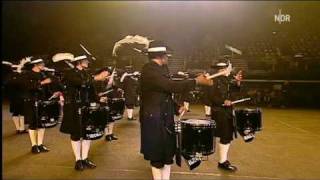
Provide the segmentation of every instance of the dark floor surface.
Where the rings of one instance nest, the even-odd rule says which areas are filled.
[[[225,179],[229,180],[242,179],[320,179],[320,110],[294,109],[279,109],[263,108],[263,130],[257,134],[256,139],[251,143],[246,143],[240,138],[232,142],[229,158],[231,162],[238,166],[239,170],[235,173],[226,173],[217,169],[217,152],[209,156],[209,160],[202,163],[196,170],[190,171],[184,162],[182,168],[175,165],[172,168],[172,172],[171,179]],[[3,178],[6,179],[148,179],[152,179],[151,170],[148,162],[143,160],[143,156],[139,153],[140,139],[139,121],[127,121],[126,118],[116,122],[115,130],[115,134],[119,137],[119,141],[105,142],[102,138],[93,142],[90,149],[89,157],[97,164],[97,168],[93,170],[86,170],[82,172],[78,172],[74,170],[74,158],[71,147],[69,136],[59,132],[59,126],[46,130],[45,139],[45,144],[52,150],[48,153],[34,155],[30,153],[31,146],[28,134],[16,135],[13,122],[11,121],[8,109],[8,105],[4,104],[2,108],[3,130],[3,135],[2,139],[3,147]],[[185,118],[191,117],[195,117],[199,118],[203,117],[204,110],[203,106],[191,105],[191,111],[185,115]],[[137,110],[134,115],[138,116]]]

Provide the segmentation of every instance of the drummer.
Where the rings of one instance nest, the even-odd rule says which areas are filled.
[[[94,83],[95,87],[96,95],[97,93],[100,103],[105,104],[107,104],[108,100],[113,98],[113,96],[111,96],[117,92],[117,89],[115,85],[114,84],[113,86],[114,82],[109,82],[112,84],[110,88],[107,85],[110,79],[108,78],[108,81],[96,81],[98,82]],[[113,131],[115,123],[115,121],[112,117],[108,115],[107,119],[107,125],[106,125],[104,130],[105,136],[105,141],[109,142],[111,141],[118,140],[118,137],[114,135]],[[99,69],[97,73],[106,73],[104,74],[108,77],[110,77],[110,76],[112,72],[112,68],[110,67],[104,67],[106,68]]]
[[[44,60],[40,57],[31,57],[30,62],[25,65],[26,71],[22,74],[22,78],[20,78],[21,84],[25,91],[24,112],[26,122],[28,122],[29,126],[29,134],[32,146],[31,151],[32,153],[37,154],[41,152],[48,152],[49,148],[43,144],[45,129],[44,125],[40,121],[39,113],[40,114],[42,109],[39,109],[41,101],[46,100],[48,94],[44,91],[49,84],[58,83],[54,79],[46,76],[44,76],[43,72],[45,68]],[[52,95],[59,96],[60,92],[54,90]]]
[[[114,118],[114,114],[110,115],[113,116],[111,120],[107,125],[105,129],[105,140],[108,142],[115,141],[113,140],[118,140],[118,138],[114,133],[115,122],[116,120],[120,120],[122,118],[124,110],[124,103],[121,111],[120,109],[119,111],[116,116],[118,115],[118,113],[121,114],[121,118]],[[116,81],[113,81],[112,87],[111,88],[112,90],[109,94],[108,92],[107,98],[108,96],[109,100],[114,99],[123,98],[123,94],[124,94],[123,90],[117,85]],[[112,112],[114,109],[112,109],[113,107],[111,108]]]
[[[172,92],[181,93],[185,91],[192,90],[197,84],[212,85],[212,80],[207,80],[203,74],[192,80],[176,81],[171,80],[170,78],[168,66],[168,47],[163,42],[157,41],[152,41],[149,46],[148,50],[149,62],[143,66],[141,77],[141,105],[140,112],[141,134],[141,152],[144,156],[144,159],[150,161],[152,173],[155,180],[165,179],[166,180],[170,179],[171,164],[173,163],[173,159],[175,152],[176,146],[174,130],[174,116],[175,112],[182,112],[182,110],[177,107],[172,98]]]
[[[202,86],[201,89],[201,93],[202,91],[201,96],[202,94],[201,99],[201,101],[204,105],[205,114],[206,118],[210,119],[211,117],[211,103],[209,99],[212,86],[208,87],[209,86]],[[207,75],[211,74],[214,70],[213,68],[216,66],[210,66],[210,69],[208,69],[207,74]]]
[[[122,83],[123,91],[124,91],[125,103],[128,119],[129,121],[136,120],[133,116],[134,107],[136,103],[137,95],[138,82],[138,78],[134,74],[139,72],[134,72],[133,67],[134,66],[126,66],[125,69],[126,72],[122,75],[120,82]]]
[[[22,71],[13,70],[12,66],[11,68],[10,66],[9,72],[10,72],[8,77],[6,78],[2,78],[4,79],[4,83],[3,83],[7,89],[6,90],[9,96],[9,100],[10,104],[9,109],[12,114],[12,119],[16,128],[16,132],[17,134],[28,133],[28,132],[25,128],[25,121],[24,117],[23,104],[25,96],[24,90],[19,83],[19,79],[22,77],[21,72]]]
[[[216,137],[220,137],[220,141],[218,145],[219,147],[219,156],[218,168],[229,171],[235,171],[238,169],[228,161],[228,155],[230,144],[233,139],[233,135],[235,132],[232,110],[233,110],[231,99],[231,93],[235,91],[240,91],[240,83],[243,77],[240,70],[234,77],[234,82],[229,77],[230,73],[226,74],[217,78],[214,84],[211,89],[211,92],[209,98],[212,104],[211,109],[212,119],[216,120]],[[223,71],[227,68],[229,64],[225,61],[221,61],[214,65],[214,66],[219,72]]]
[[[94,81],[104,81],[107,77],[106,73],[101,73],[94,76],[90,76],[86,70],[89,65],[89,61],[85,55],[76,57],[71,61],[75,66],[75,68],[68,70],[64,73],[64,79],[66,84],[66,88],[64,94],[65,103],[64,106],[64,114],[61,126],[60,131],[67,134],[70,134],[72,148],[76,159],[75,166],[75,170],[81,171],[86,168],[91,169],[97,167],[92,161],[88,159],[88,155],[90,147],[91,140],[86,139],[84,136],[84,123],[81,117],[83,114],[82,108],[87,106],[91,101],[96,101],[96,97],[94,93],[93,84]]]

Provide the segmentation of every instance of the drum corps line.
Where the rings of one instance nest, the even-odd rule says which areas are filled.
[[[245,142],[251,142],[255,137],[255,132],[262,130],[262,113],[260,109],[234,108],[234,104],[250,100],[250,98],[240,99],[233,99],[232,94],[241,90],[242,70],[232,74],[232,64],[228,61],[221,61],[211,66],[216,74],[202,73],[177,80],[169,72],[168,65],[170,61],[171,51],[169,47],[161,41],[153,40],[150,44],[145,53],[150,61],[145,64],[140,72],[134,71],[132,66],[126,66],[124,70],[113,67],[103,67],[99,69],[89,68],[94,60],[89,54],[76,56],[70,53],[58,53],[48,60],[42,57],[25,57],[17,65],[6,61],[1,62],[10,72],[5,82],[5,86],[8,93],[10,104],[10,110],[17,134],[29,133],[31,143],[31,152],[35,154],[49,152],[49,148],[44,144],[45,128],[53,128],[60,124],[60,132],[69,135],[71,145],[75,158],[75,169],[79,171],[96,168],[96,164],[89,159],[90,142],[104,137],[107,142],[118,139],[113,132],[115,121],[122,119],[126,108],[127,116],[129,121],[136,120],[133,116],[134,107],[140,105],[139,115],[141,138],[141,152],[145,160],[150,162],[153,179],[170,179],[171,165],[175,162],[179,167],[183,158],[191,171],[199,166],[202,161],[207,160],[209,155],[214,154],[217,144],[219,157],[218,168],[223,170],[233,172],[238,168],[230,163],[228,154],[232,140],[239,134]],[[189,111],[188,95],[197,87],[201,87],[205,109],[205,118],[195,119],[186,119],[182,116]],[[26,130],[25,124],[29,125],[29,130]],[[179,96],[181,102],[177,101]]]

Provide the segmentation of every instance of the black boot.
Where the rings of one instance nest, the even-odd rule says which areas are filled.
[[[84,160],[82,160],[82,161],[84,168],[92,169],[96,168],[96,165],[91,161],[87,158]]]
[[[77,160],[75,164],[75,170],[80,171],[84,170],[84,167],[83,160]]]
[[[112,134],[110,135],[112,140],[118,140],[118,136],[117,138],[114,134]]]
[[[228,160],[223,163],[219,163],[218,161],[218,168],[229,171],[234,172],[237,170],[237,167],[236,167],[232,165],[231,164]]]
[[[38,146],[38,148],[40,151],[41,152],[48,152],[51,150],[49,149],[44,145],[42,144]]]
[[[112,136],[110,135],[106,135],[105,138],[106,141],[112,141]]]
[[[33,145],[35,146],[32,146],[31,151],[33,154],[37,154],[41,152],[40,151],[37,145]]]

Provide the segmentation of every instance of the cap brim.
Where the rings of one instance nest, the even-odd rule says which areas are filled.
[[[212,65],[209,67],[216,69],[221,69],[229,67],[227,66],[229,65],[225,66],[222,66]]]

